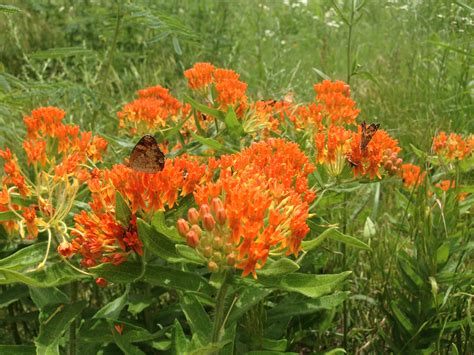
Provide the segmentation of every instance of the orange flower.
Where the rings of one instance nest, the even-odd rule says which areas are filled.
[[[46,155],[46,141],[40,139],[35,140],[25,140],[23,143],[23,147],[26,153],[28,161],[28,164],[35,164],[39,162],[43,167],[46,163],[47,158]]]
[[[239,105],[243,110],[246,106],[247,102],[246,90],[248,85],[245,83],[239,80],[240,75],[231,70],[225,69],[216,69],[214,72],[215,87],[218,94],[217,101],[223,109],[227,109],[228,106],[234,106]]]
[[[72,247],[74,254],[80,253],[83,258],[80,263],[86,267],[91,267],[101,263],[110,262],[117,265],[127,260],[128,255],[134,252],[142,255],[142,242],[139,240],[136,227],[136,218],[132,218],[128,227],[126,228],[116,221],[114,214],[111,212],[105,213],[89,214],[82,210],[81,213],[76,215],[74,219],[76,223],[75,228],[71,234],[76,237],[72,241]]]
[[[321,83],[313,85],[316,93],[316,101],[322,105],[322,109],[326,116],[329,117],[331,124],[339,125],[346,124],[354,124],[356,119],[360,112],[360,110],[355,108],[356,104],[350,97],[350,90],[348,85],[341,81],[332,82],[328,80],[325,80]]]
[[[411,164],[403,164],[402,167],[401,172],[401,176],[404,183],[405,187],[409,188],[412,187],[417,187],[424,181],[426,174],[426,172],[421,172],[421,168],[418,166]]]
[[[474,135],[470,135],[465,140],[461,135],[454,133],[450,133],[448,137],[445,132],[441,132],[433,138],[433,151],[438,155],[449,161],[460,160],[464,159],[472,154],[474,150]]]
[[[196,63],[192,68],[185,71],[184,74],[188,81],[188,86],[192,89],[204,89],[213,82],[213,78],[214,66],[209,63]]]
[[[167,159],[163,170],[153,174],[138,172],[122,164],[116,165],[109,169],[91,171],[89,179],[87,183],[92,194],[90,205],[93,211],[89,213],[83,211],[75,217],[76,226],[73,234],[75,238],[72,242],[75,254],[81,254],[83,258],[81,262],[83,266],[88,267],[106,262],[110,262],[116,265],[126,260],[131,253],[143,254],[142,245],[136,230],[136,216],[150,216],[155,212],[167,208],[172,208],[180,195],[184,196],[193,192],[196,187],[206,176],[206,167],[193,158],[179,157],[173,159]],[[124,227],[117,221],[115,213],[115,200],[116,192],[120,193],[128,204],[132,211],[132,218],[128,227]]]
[[[376,177],[381,178],[381,169],[389,170],[384,166],[388,158],[386,153],[389,151],[397,156],[401,149],[398,145],[398,141],[394,139],[385,131],[381,129],[376,132],[364,151],[360,149],[361,133],[361,129],[359,126],[357,134],[355,131],[352,135],[351,144],[351,151],[348,157],[350,162],[353,164],[353,171],[355,175],[368,175],[372,179]],[[397,161],[395,158],[397,164],[402,163]]]
[[[52,137],[56,137],[56,132],[59,127],[63,126],[62,121],[65,116],[65,111],[55,107],[41,107],[32,111],[31,116],[25,116],[24,120],[27,130],[27,137],[31,139],[39,138],[43,134]]]
[[[435,186],[446,192],[451,189],[455,188],[456,186],[456,184],[454,180],[443,180],[438,183]],[[466,198],[469,194],[468,192],[462,192],[458,194],[458,200],[461,201],[465,200]]]
[[[333,176],[337,176],[342,173],[344,167],[346,162],[346,155],[351,151],[350,141],[352,134],[352,132],[345,129],[344,127],[330,125],[326,132],[320,132],[315,135],[315,146],[317,153],[317,162],[321,164],[324,163],[329,174]]]
[[[195,199],[202,211],[196,219],[191,212],[188,218],[192,225],[198,221],[202,221],[202,235],[198,238],[197,227],[191,227],[187,236],[188,244],[195,247],[205,257],[210,258],[209,270],[215,271],[228,267],[234,267],[243,270],[242,277],[252,273],[256,278],[256,270],[263,267],[271,249],[284,250],[288,254],[298,254],[301,242],[309,231],[306,221],[308,217],[308,203],[315,199],[315,194],[308,189],[307,177],[314,169],[306,157],[299,149],[297,144],[279,139],[269,139],[268,141],[257,143],[237,154],[224,156],[219,160],[220,176],[216,183],[210,182],[198,187],[194,193]],[[218,223],[213,223],[208,215],[209,202],[212,219]],[[180,228],[184,233],[186,229],[180,221]]]
[[[26,183],[24,176],[22,175],[16,156],[15,158],[8,147],[4,150],[0,150],[0,157],[5,160],[4,167],[4,171],[7,176],[3,176],[2,185],[6,186],[11,185],[16,186],[22,196],[26,196],[30,194],[30,190]]]
[[[37,237],[38,233],[37,220],[36,216],[36,212],[34,208],[25,208],[23,212],[23,217],[26,223],[27,230],[29,234],[28,233],[28,238],[32,239]]]
[[[142,89],[137,92],[139,98],[130,103],[126,104],[121,111],[117,113],[119,120],[119,127],[131,130],[132,134],[141,133],[154,129],[165,127],[171,121],[175,121],[183,116],[184,106],[168,92],[170,91],[158,85],[153,87]],[[186,107],[187,113],[190,109]]]

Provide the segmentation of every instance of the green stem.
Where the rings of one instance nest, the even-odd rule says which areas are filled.
[[[75,355],[76,353],[76,335],[77,321],[75,318],[70,325],[69,332],[69,355]],[[78,286],[78,282],[77,281],[70,284],[70,297],[71,303],[73,303],[77,301]]]
[[[351,7],[350,20],[348,25],[349,29],[348,37],[347,52],[347,84],[350,85],[350,81],[352,76],[352,36],[353,23],[355,11],[355,0],[351,0]]]
[[[216,301],[215,314],[212,336],[212,343],[216,343],[219,341],[221,329],[222,328],[225,314],[224,309],[225,311],[225,300],[230,283],[230,276],[228,272],[225,272],[222,284],[218,292]]]

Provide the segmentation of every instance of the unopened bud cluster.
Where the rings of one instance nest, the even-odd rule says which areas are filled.
[[[389,148],[384,151],[382,159],[382,163],[384,168],[388,173],[390,175],[394,175],[400,172],[401,166],[403,162],[403,160],[402,159],[398,157],[398,153],[393,151]]]
[[[197,252],[208,260],[208,267],[211,272],[221,271],[234,266],[236,259],[234,249],[234,245],[232,244],[229,230],[226,225],[227,219],[226,211],[221,200],[217,197],[212,199],[211,204],[204,204],[200,206],[199,210],[192,208],[188,210],[187,220],[182,218],[177,221],[177,227],[179,234],[185,238],[187,243],[190,247],[195,248]]]

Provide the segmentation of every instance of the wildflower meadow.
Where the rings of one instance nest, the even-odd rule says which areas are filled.
[[[47,1],[13,1],[0,5],[0,275],[0,354],[471,354],[473,350],[474,151],[472,55],[472,7],[462,2],[346,1],[116,1]],[[379,37],[388,25],[390,35]]]

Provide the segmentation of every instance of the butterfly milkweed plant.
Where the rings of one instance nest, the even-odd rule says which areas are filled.
[[[37,319],[25,318],[22,325],[11,323],[15,337],[34,337],[34,345],[24,345],[24,350],[42,354],[110,352],[117,348],[128,354],[168,352],[178,354],[239,354],[258,350],[268,354],[312,352],[308,340],[339,352],[352,328],[348,310],[355,301],[381,305],[386,315],[377,321],[380,336],[393,341],[385,348],[400,353],[436,348],[450,331],[454,340],[457,328],[473,326],[444,312],[453,297],[471,307],[467,277],[458,277],[468,256],[468,235],[456,228],[472,206],[472,186],[463,185],[474,164],[474,135],[438,132],[428,153],[413,146],[402,149],[394,136],[370,118],[363,119],[346,82],[325,80],[314,85],[311,102],[299,102],[292,92],[279,99],[256,100],[248,95],[248,86],[235,71],[198,62],[183,74],[188,89],[178,93],[159,85],[138,90],[135,100],[124,104],[116,114],[116,134],[86,131],[74,124],[74,114],[55,107],[39,107],[23,117],[24,128],[14,143],[1,148],[0,229],[2,244],[0,265],[1,305],[21,300],[22,311],[36,310]],[[390,259],[382,259],[377,214],[392,228]],[[362,255],[379,263],[382,272],[356,269],[354,265]],[[396,211],[385,215],[379,205],[385,199],[396,199]],[[376,279],[386,285],[377,294],[368,290]],[[331,344],[321,339],[328,331],[339,333]],[[9,311],[19,317],[20,302]],[[402,275],[395,284],[388,280],[392,274]],[[365,224],[356,228],[356,217],[362,216]],[[354,270],[363,286],[354,284]],[[375,334],[365,334],[369,343]],[[414,240],[409,249],[401,247]],[[469,308],[458,308],[459,315]]]

